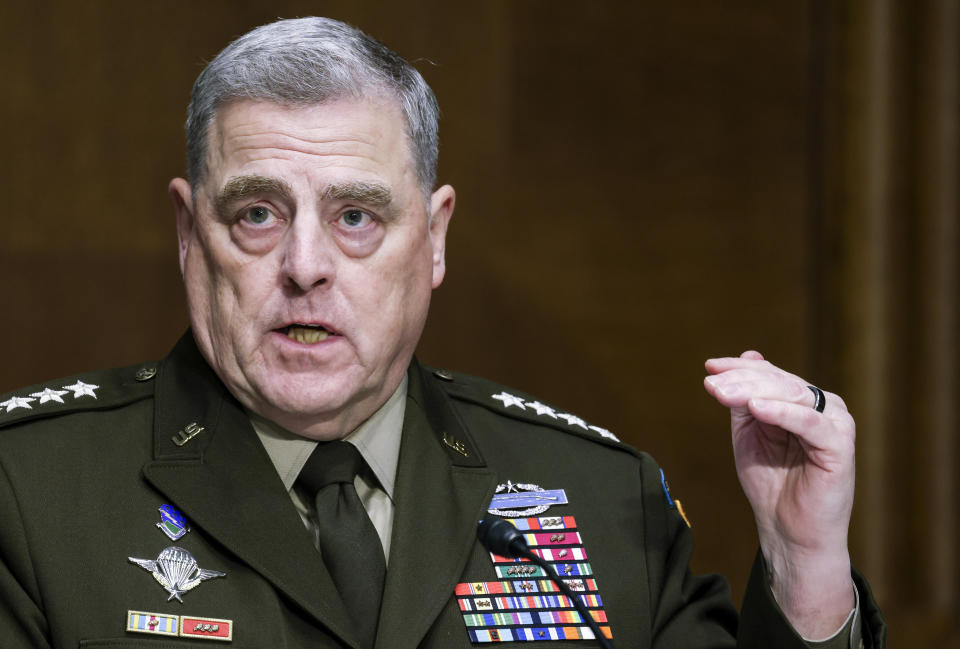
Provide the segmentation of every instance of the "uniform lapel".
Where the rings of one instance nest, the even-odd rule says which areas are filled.
[[[293,506],[276,471],[251,426],[246,415],[203,360],[188,332],[161,367],[157,381],[153,461],[144,465],[144,476],[190,518],[194,525],[210,535],[344,641],[356,647],[347,614],[334,585]],[[180,447],[172,437],[192,423],[204,429]]]
[[[433,623],[452,596],[475,542],[477,522],[485,512],[496,486],[496,474],[487,468],[476,446],[451,409],[446,397],[433,383],[434,379],[414,360],[411,366],[395,492],[396,506],[389,564],[376,646],[382,649],[418,646]]]

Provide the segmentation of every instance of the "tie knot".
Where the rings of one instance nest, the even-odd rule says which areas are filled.
[[[355,477],[365,467],[365,461],[356,447],[348,442],[338,441],[319,443],[308,459],[300,473],[298,481],[306,487],[311,493],[315,493],[327,485],[338,483],[352,483]]]

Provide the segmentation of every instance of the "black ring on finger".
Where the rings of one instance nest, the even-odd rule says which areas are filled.
[[[812,391],[815,397],[815,401],[813,405],[813,409],[820,413],[824,411],[826,403],[825,394],[820,388],[812,385],[806,386]]]

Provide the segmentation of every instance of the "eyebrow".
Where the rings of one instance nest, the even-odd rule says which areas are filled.
[[[224,213],[231,203],[254,196],[269,194],[276,195],[291,202],[293,193],[289,185],[284,180],[258,175],[242,175],[230,179],[224,186],[214,200],[214,205],[217,212]]]
[[[231,204],[254,196],[274,195],[293,203],[293,191],[289,184],[281,179],[253,174],[233,177],[224,186],[214,199],[214,208],[218,214],[223,215],[227,213]],[[353,201],[380,208],[388,207],[393,201],[393,196],[389,188],[382,183],[358,182],[334,183],[329,185],[323,190],[321,198],[331,200]]]
[[[375,207],[384,207],[390,204],[393,198],[389,188],[383,184],[362,182],[349,182],[340,184],[336,183],[329,185],[324,189],[322,197],[326,199],[352,201],[363,203]]]

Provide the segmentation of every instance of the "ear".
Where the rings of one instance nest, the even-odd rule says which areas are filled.
[[[445,185],[438,189],[432,194],[431,199],[429,228],[433,254],[433,266],[432,287],[436,288],[441,284],[445,274],[445,242],[448,226],[454,210],[455,200],[455,192],[453,186]]]
[[[178,244],[179,262],[182,275],[185,265],[185,260],[192,236],[195,223],[195,219],[191,187],[184,178],[175,178],[168,184],[168,192],[172,200],[176,221]]]

